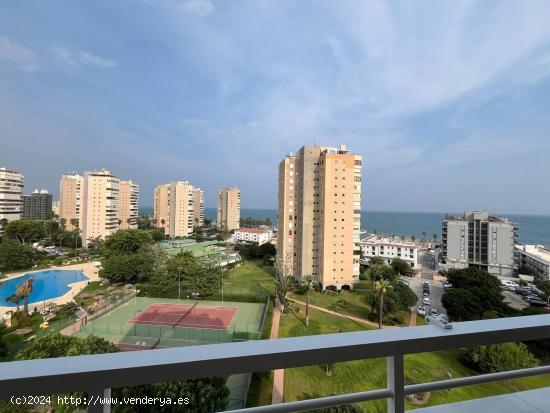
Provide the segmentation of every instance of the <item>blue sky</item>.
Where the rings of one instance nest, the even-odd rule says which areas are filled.
[[[56,194],[61,173],[107,167],[123,179],[131,178],[142,186],[141,205],[151,206],[154,184],[187,179],[207,191],[207,206],[214,206],[216,189],[224,184],[241,187],[243,208],[275,208],[277,165],[284,154],[306,144],[336,145],[343,143],[365,158],[363,208],[370,210],[413,211],[459,211],[483,207],[497,213],[508,212],[550,214],[550,2],[546,1],[326,1],[102,0],[73,2],[28,0],[0,4],[0,165],[19,169],[25,174],[27,191],[43,186]]]

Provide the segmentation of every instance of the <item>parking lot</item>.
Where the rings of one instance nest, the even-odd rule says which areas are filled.
[[[417,306],[422,305],[423,295],[423,288],[422,286],[424,282],[428,282],[430,286],[430,305],[426,306],[428,311],[432,308],[437,309],[439,313],[447,313],[441,303],[441,299],[444,292],[443,287],[441,282],[437,281],[429,280],[418,278],[402,277],[413,291],[414,291],[418,298]]]

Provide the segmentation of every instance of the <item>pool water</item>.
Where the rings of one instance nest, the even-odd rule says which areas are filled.
[[[16,305],[6,300],[9,296],[15,294],[18,284],[31,277],[34,277],[33,289],[29,297],[29,303],[35,303],[53,299],[61,296],[67,293],[71,288],[67,285],[77,282],[88,280],[81,270],[46,270],[26,274],[0,283],[0,306],[9,307],[15,307]],[[23,300],[20,303],[22,306]]]

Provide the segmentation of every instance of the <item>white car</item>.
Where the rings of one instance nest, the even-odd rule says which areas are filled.
[[[418,306],[417,310],[417,314],[425,316],[426,314],[426,308],[422,306]]]
[[[501,285],[505,288],[512,288],[514,289],[519,286],[516,282],[509,280],[501,280]]]
[[[430,305],[430,298],[428,297],[424,297],[423,300],[423,304],[426,305]]]

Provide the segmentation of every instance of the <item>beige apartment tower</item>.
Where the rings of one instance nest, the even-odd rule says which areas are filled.
[[[154,217],[157,227],[164,229],[165,234],[172,238],[189,236],[193,233],[194,219],[194,194],[195,188],[187,181],[178,181],[156,186],[154,193]]]
[[[139,186],[130,180],[123,181],[120,181],[119,190],[119,215],[120,229],[136,229],[138,226],[139,202]]]
[[[58,213],[60,221],[64,220],[66,229],[70,231],[74,230],[73,220],[78,220],[78,226],[82,229],[82,212],[81,203],[84,178],[80,175],[74,173],[70,174],[62,175],[60,182],[59,207],[59,211]]]
[[[193,227],[198,228],[204,226],[204,191],[199,188],[193,188]]]
[[[86,247],[90,239],[99,237],[103,239],[116,232],[119,228],[119,194],[120,180],[116,177],[112,175],[110,171],[104,169],[99,171],[86,172],[84,178],[82,197],[82,223],[81,227],[82,233],[83,246]]]
[[[240,229],[240,189],[233,187],[231,188],[222,188],[218,191],[217,202],[217,219],[216,223],[218,228],[230,231]]]
[[[349,152],[344,144],[337,148],[313,146],[304,146],[295,154],[290,154],[283,159],[279,165],[278,218],[278,254],[292,269],[293,274],[298,280],[305,276],[311,275],[318,279],[324,289],[350,289],[359,279],[362,157]]]

